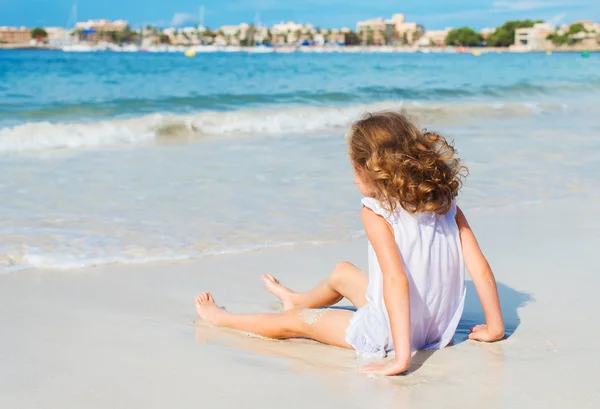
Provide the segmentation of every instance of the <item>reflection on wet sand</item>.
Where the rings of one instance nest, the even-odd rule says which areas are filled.
[[[234,358],[239,363],[267,368],[274,371],[282,370],[313,375],[334,394],[349,395],[353,401],[377,408],[389,408],[408,407],[416,401],[423,403],[434,399],[424,386],[435,384],[440,391],[446,390],[454,394],[466,387],[469,391],[468,403],[465,407],[478,407],[497,408],[502,387],[503,349],[502,343],[492,344],[483,344],[470,341],[457,346],[439,351],[418,351],[414,354],[411,367],[406,375],[393,377],[365,376],[356,374],[356,369],[368,361],[358,357],[351,351],[321,344],[311,340],[300,339],[280,340],[268,339],[237,331],[215,328],[199,320],[195,324],[195,341],[201,343],[210,343]],[[476,378],[478,383],[468,385],[454,377],[455,373],[480,373]]]

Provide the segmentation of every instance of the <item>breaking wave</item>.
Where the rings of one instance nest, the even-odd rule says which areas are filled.
[[[563,104],[505,103],[471,103],[455,104],[447,103],[435,104],[412,102],[405,103],[393,102],[381,102],[371,104],[337,107],[320,107],[310,106],[287,108],[228,111],[204,111],[188,115],[154,114],[128,119],[117,119],[89,122],[30,122],[0,129],[0,154],[63,149],[71,149],[153,143],[157,141],[175,139],[199,139],[204,137],[301,134],[334,131],[341,131],[366,112],[388,109],[403,109],[423,123],[434,124],[460,123],[473,118],[490,118],[508,116],[529,116],[569,109]]]

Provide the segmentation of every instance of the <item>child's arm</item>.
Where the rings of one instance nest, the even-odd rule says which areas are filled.
[[[501,340],[504,336],[504,327],[497,288],[495,279],[491,269],[478,244],[473,232],[470,227],[465,216],[461,210],[457,207],[456,221],[459,229],[464,261],[468,271],[474,284],[479,298],[484,311],[486,325],[478,325],[472,329],[469,338],[474,340],[490,342]]]
[[[376,363],[368,365],[359,370],[363,373],[376,373],[389,376],[398,374],[407,370],[411,361],[409,284],[402,262],[399,250],[394,238],[393,230],[383,217],[379,216],[365,206],[360,215],[368,238],[375,252],[383,274],[383,295],[389,318],[395,351],[395,358],[385,363]]]

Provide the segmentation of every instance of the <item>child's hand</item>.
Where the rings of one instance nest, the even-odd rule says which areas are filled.
[[[361,374],[376,374],[380,375],[389,376],[397,375],[401,373],[406,371],[410,365],[410,361],[406,362],[397,361],[396,358],[388,361],[380,363],[372,363],[362,367],[357,372]]]
[[[486,324],[481,324],[476,326],[472,328],[468,339],[486,342],[492,342],[500,340],[504,337],[504,329],[500,329],[495,331],[490,331]]]

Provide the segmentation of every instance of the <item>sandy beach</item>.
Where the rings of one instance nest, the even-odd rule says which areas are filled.
[[[218,330],[196,320],[192,299],[199,290],[212,290],[218,303],[231,311],[277,311],[280,307],[259,281],[260,273],[271,272],[293,289],[305,290],[325,276],[337,261],[348,260],[365,269],[367,256],[365,239],[318,246],[300,246],[178,262],[107,266],[74,270],[30,270],[0,275],[0,328],[0,408],[20,408],[217,408],[397,408],[597,408],[600,403],[596,371],[600,356],[595,342],[600,334],[596,314],[600,305],[597,295],[597,266],[593,252],[600,243],[600,221],[591,215],[600,205],[600,197],[592,196],[470,214],[470,221],[498,279],[508,338],[493,345],[464,340],[469,327],[482,321],[482,312],[470,281],[466,308],[453,346],[433,353],[417,352],[408,375],[389,378],[367,378],[354,372],[364,362],[351,352],[304,340],[282,341],[265,340],[226,330]]]

